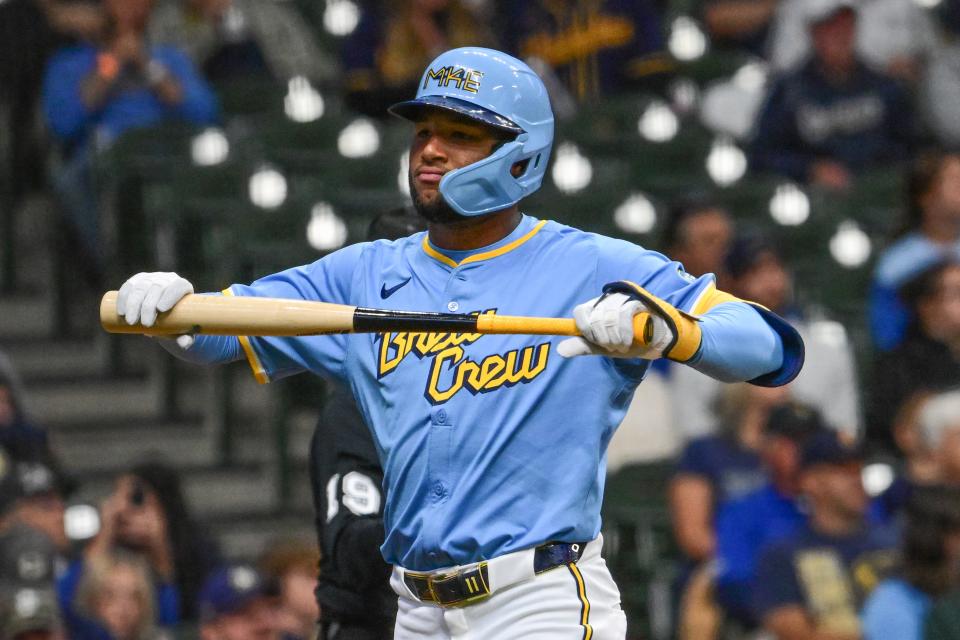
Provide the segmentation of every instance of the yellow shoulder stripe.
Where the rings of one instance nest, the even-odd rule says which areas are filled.
[[[547,222],[547,220],[541,220],[527,233],[513,241],[499,248],[469,256],[458,263],[438,251],[431,246],[427,234],[425,234],[422,243],[423,249],[428,255],[442,263],[453,268],[466,264],[491,259],[507,253],[517,248],[529,240],[540,231]]]
[[[237,336],[243,349],[256,381],[261,384],[268,384],[269,378],[260,360],[252,346],[248,336]],[[229,287],[221,291],[224,296],[233,296],[235,295]]]

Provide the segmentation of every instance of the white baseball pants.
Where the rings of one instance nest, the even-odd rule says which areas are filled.
[[[598,538],[588,544],[579,561],[573,565],[563,565],[495,591],[485,600],[459,608],[442,608],[432,603],[422,603],[414,598],[403,582],[402,570],[394,568],[390,585],[399,597],[399,608],[395,631],[395,640],[624,640],[626,633],[626,617],[620,605],[620,594],[601,555],[602,539]],[[517,562],[530,562],[532,555],[519,552]]]

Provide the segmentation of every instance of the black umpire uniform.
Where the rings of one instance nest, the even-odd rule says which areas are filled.
[[[382,493],[383,473],[370,431],[365,424],[349,389],[334,385],[322,413],[311,444],[311,478],[318,538],[321,554],[319,578],[316,595],[321,612],[320,640],[392,640],[397,610],[397,597],[389,586],[391,567],[383,559],[379,549],[385,538],[383,519],[384,497]],[[422,219],[411,209],[399,209],[385,213],[374,220],[369,230],[369,238],[399,238],[426,228]]]
[[[321,640],[380,640],[392,638],[397,608],[397,597],[389,586],[390,567],[383,559],[379,548],[385,537],[383,518],[382,471],[371,436],[356,406],[349,390],[338,386],[334,389],[325,406],[311,445],[311,476],[316,514],[316,524],[321,554],[319,578],[316,595],[321,612]]]

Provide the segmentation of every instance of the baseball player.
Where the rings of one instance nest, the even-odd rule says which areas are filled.
[[[261,383],[303,371],[344,379],[353,391],[382,461],[386,496],[384,558],[393,566],[391,585],[399,597],[395,638],[533,640],[624,639],[626,624],[617,589],[601,557],[600,510],[604,484],[606,446],[652,360],[667,357],[719,379],[774,386],[789,382],[802,366],[803,346],[798,334],[775,314],[717,290],[712,275],[694,278],[663,255],[626,242],[582,231],[522,213],[518,203],[542,184],[553,139],[553,117],[544,84],[524,62],[494,50],[464,47],[443,53],[426,68],[415,99],[392,106],[392,113],[415,123],[409,154],[411,196],[429,230],[399,240],[354,244],[311,263],[224,290],[223,295],[280,297],[407,310],[575,317],[582,338],[509,335],[393,333],[297,337],[181,337],[162,345],[184,359],[204,364],[246,359]],[[149,326],[194,287],[174,273],[140,273],[123,283],[116,305],[128,323]],[[634,344],[632,317],[643,310],[653,314],[652,339],[642,347]]]
[[[381,490],[384,474],[371,433],[364,423],[350,390],[342,385],[332,385],[311,442],[310,475],[318,540],[321,553],[316,595],[321,615],[321,630],[317,640],[387,640],[392,639],[398,601],[389,585],[390,566],[384,562],[378,550],[383,543],[385,535],[383,516],[384,502]],[[397,239],[425,229],[425,222],[411,206],[385,212],[373,220],[368,231],[368,239]]]

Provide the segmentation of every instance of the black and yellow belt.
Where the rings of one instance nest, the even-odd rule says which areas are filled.
[[[453,570],[424,573],[404,571],[403,576],[404,583],[414,596],[422,602],[434,603],[443,607],[455,607],[464,606],[485,599],[491,595],[490,583],[487,562],[483,561],[478,563],[458,567]],[[578,562],[587,543],[546,543],[535,548],[533,558],[533,573],[539,574],[554,568]]]

